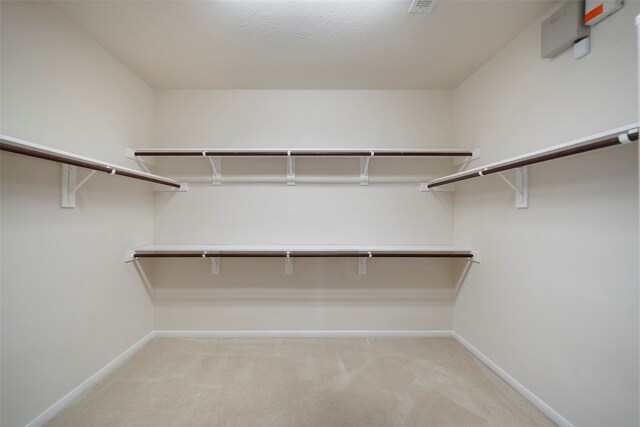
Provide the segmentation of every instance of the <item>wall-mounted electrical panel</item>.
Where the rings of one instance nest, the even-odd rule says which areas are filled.
[[[542,34],[541,52],[542,58],[553,58],[572,46],[576,42],[589,36],[590,30],[584,23],[584,3],[581,1],[570,1],[543,22],[541,30]]]
[[[584,21],[586,25],[592,26],[598,23],[610,15],[622,8],[623,4],[623,0],[585,0],[585,8]]]

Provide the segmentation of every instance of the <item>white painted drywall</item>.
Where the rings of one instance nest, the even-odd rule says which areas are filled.
[[[455,199],[455,235],[457,244],[468,244],[482,252],[483,262],[471,270],[454,306],[454,330],[576,426],[638,426],[638,144],[630,144],[530,167],[529,210],[515,210],[513,193],[496,175],[459,184]],[[552,60],[540,60],[540,23],[536,23],[455,90],[455,123],[456,145],[479,145],[483,155],[482,164],[634,122],[638,118],[635,27],[634,18],[640,11],[640,2],[626,2],[624,9],[592,29],[592,54],[576,62],[569,51]]]
[[[367,277],[357,275],[357,260],[313,259],[295,260],[294,276],[284,276],[283,260],[222,260],[222,274],[211,276],[209,260],[156,260],[155,274],[158,296],[173,296],[156,302],[155,329],[220,330],[435,330],[451,328],[451,302],[439,297],[451,292],[463,261],[439,260],[371,260]],[[163,194],[156,196],[155,239],[158,244],[302,244],[447,244],[452,242],[453,196],[447,193],[421,194],[417,183],[405,185],[308,185],[211,185],[206,183],[191,186],[189,193]],[[451,148],[452,94],[446,91],[159,91],[156,98],[157,144],[162,147],[310,147]],[[374,159],[370,167],[371,176],[407,175],[438,176],[452,171],[452,160]],[[298,175],[359,175],[359,158],[349,159],[299,159],[295,168]],[[286,176],[285,159],[223,159],[223,176],[242,174]],[[159,170],[172,174],[206,177],[212,173],[205,158],[158,160]],[[214,302],[212,295],[225,297]]]
[[[638,422],[637,153],[636,144],[533,167],[529,211],[515,211],[511,192],[494,177],[459,185],[455,201],[451,194],[419,194],[416,185],[327,186],[224,186],[192,185],[190,193],[150,195],[147,185],[115,177],[97,176],[81,191],[75,211],[59,209],[58,166],[3,153],[1,225],[2,335],[2,425],[14,426],[28,422],[154,327],[165,330],[446,330],[453,325],[458,333],[576,425],[634,425]],[[632,3],[593,30],[593,54],[577,62],[568,53],[554,60],[540,60],[538,24],[529,29],[455,92],[437,91],[161,91],[154,96],[151,90],[47,4],[2,2],[2,131],[13,136],[120,163],[124,146],[205,147],[450,147],[454,128],[457,147],[481,146],[484,163],[635,121],[637,117],[633,23],[639,5]],[[356,260],[296,259],[294,276],[284,276],[282,260],[223,260],[220,276],[210,276],[207,260],[165,260],[143,264],[148,273],[157,277],[155,311],[135,270],[121,262],[122,250],[154,241],[158,243],[292,243],[465,244],[483,251],[483,263],[473,266],[454,307],[447,297],[461,274],[461,262],[442,260],[371,260],[368,276],[358,276]],[[450,161],[373,160],[370,174],[439,176],[452,170]],[[298,174],[358,174],[358,160],[310,160],[298,161]],[[223,173],[284,175],[285,161],[224,160]],[[203,158],[158,163],[159,171],[204,177],[210,171]]]
[[[156,89],[448,89],[456,86],[549,8],[553,0],[483,1],[443,1],[432,14],[408,14],[411,0],[377,1],[141,1],[63,1],[53,2],[66,15]]]
[[[99,173],[82,188],[77,197],[77,206],[74,210],[60,209],[59,164],[3,153],[1,160],[1,327],[2,425],[8,427],[25,425],[148,333],[152,327],[152,303],[134,268],[123,263],[123,251],[133,246],[149,243],[153,237],[153,198],[149,185]],[[2,1],[1,132],[19,138],[122,164],[124,146],[153,143],[153,91],[127,69],[47,3]]]

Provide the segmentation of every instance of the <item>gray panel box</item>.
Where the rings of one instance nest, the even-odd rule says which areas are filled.
[[[584,25],[584,2],[572,0],[568,2],[560,9],[542,23],[541,34],[542,32],[541,53],[542,58],[553,58],[572,46],[577,41],[589,36],[590,28]]]

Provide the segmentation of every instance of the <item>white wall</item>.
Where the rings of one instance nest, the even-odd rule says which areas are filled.
[[[153,239],[153,198],[149,185],[98,173],[78,194],[76,209],[60,209],[59,164],[3,153],[1,160],[1,326],[2,426],[23,426],[148,333],[152,329],[153,305],[132,264],[123,264],[123,250],[148,243]],[[153,143],[153,91],[47,3],[2,1],[1,133],[121,164],[125,147]]]
[[[418,194],[417,185],[330,186],[326,185],[192,185],[189,193],[151,195],[147,184],[99,174],[81,190],[75,211],[59,209],[59,167],[54,163],[2,154],[0,225],[1,240],[2,426],[25,424],[152,329],[201,330],[433,330],[453,328],[575,425],[638,425],[638,224],[637,143],[532,167],[529,210],[514,210],[512,193],[495,177],[459,184],[457,194]],[[539,60],[539,24],[535,24],[453,93],[444,91],[166,91],[154,92],[46,3],[2,2],[2,133],[122,164],[124,146],[205,147],[324,147],[441,148],[450,146],[481,147],[484,163],[635,121],[637,114],[633,17],[640,9],[634,1],[593,30],[593,54],[577,62],[567,53],[554,60]],[[144,263],[146,272],[156,277],[155,309],[133,267],[121,262],[124,249],[150,243],[254,243],[465,244],[482,251],[483,263],[472,267],[452,310],[451,294],[465,263],[451,260],[371,260],[368,275],[359,277],[355,260],[296,259],[294,276],[284,276],[282,260],[223,260],[221,275],[212,277],[204,260],[162,260]],[[371,176],[421,175],[435,178],[451,171],[450,160],[373,159]],[[284,175],[285,161],[224,160],[223,174]],[[297,174],[358,174],[358,160],[299,160]],[[210,172],[204,159],[159,161],[158,170],[203,178]]]
[[[155,313],[155,329],[266,330],[420,330],[451,329],[451,301],[441,297],[450,294],[461,265],[451,260],[371,260],[368,276],[358,276],[356,260],[296,259],[294,276],[284,276],[282,260],[223,260],[221,276],[210,276],[206,260],[156,260],[155,274],[158,297]],[[453,231],[453,198],[451,194],[424,195],[416,183],[405,185],[283,185],[192,185],[189,192],[156,196],[155,243],[176,244],[210,243],[259,244],[451,244]],[[452,92],[443,91],[159,91],[156,98],[157,144],[166,147],[312,147],[451,148],[452,116]],[[418,175],[430,178],[452,171],[452,160],[373,159],[370,168],[372,176]],[[297,175],[359,175],[359,158],[351,159],[299,159],[296,168]],[[223,159],[223,176],[253,174],[285,177],[286,160]],[[211,172],[206,159],[158,161],[159,170],[178,175],[207,177]]]
[[[468,244],[482,252],[483,262],[472,269],[454,305],[454,329],[573,424],[581,426],[638,426],[638,144],[631,144],[530,167],[529,210],[515,210],[513,192],[495,176],[459,184],[455,198],[455,237],[458,244]],[[455,137],[457,146],[473,145],[482,148],[482,164],[638,121],[636,53],[634,17],[640,12],[639,2],[626,2],[623,10],[592,29],[592,54],[576,62],[569,51],[552,60],[540,60],[540,22],[534,24],[455,91]]]

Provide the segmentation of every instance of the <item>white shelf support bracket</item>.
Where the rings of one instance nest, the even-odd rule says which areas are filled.
[[[516,168],[516,186],[517,190],[516,197],[516,208],[521,209],[528,208],[528,168],[526,167]]]
[[[62,164],[61,167],[61,208],[75,208],[75,192],[71,190],[76,186],[76,167]]]
[[[525,167],[516,168],[516,184],[514,185],[500,172],[497,173],[500,178],[511,188],[515,191],[516,199],[516,208],[521,209],[528,208],[528,169],[525,165]]]
[[[370,253],[369,251],[368,256],[364,257],[359,257],[358,260],[358,274],[361,275],[366,275],[367,273],[367,259],[372,257],[371,251]]]
[[[133,262],[136,260],[135,257],[135,251],[133,250],[126,250],[124,255],[124,259],[125,263]]]
[[[372,150],[370,156],[366,156],[360,157],[360,186],[367,186],[369,183],[369,166],[370,160],[375,154]]]
[[[135,149],[126,146],[125,151],[125,158],[127,158],[135,161],[138,166],[144,171],[148,173],[152,173],[151,169],[150,169],[149,165],[155,165],[156,163],[155,158],[151,157],[152,158],[147,158],[139,157],[135,155]]]
[[[291,258],[290,254],[291,253],[287,251],[286,257],[285,260],[285,275],[292,275],[293,273],[293,258]]]
[[[295,179],[295,157],[291,156],[291,151],[287,151],[287,185],[289,186],[293,186],[296,184]]]
[[[220,273],[220,257],[211,257],[211,262],[212,260],[211,267],[211,274],[214,275],[219,275]]]
[[[75,198],[76,192],[94,176],[97,171],[94,170],[88,173],[80,182],[76,184],[76,179],[77,167],[63,164],[61,167],[61,207],[66,208],[75,208]]]
[[[480,263],[481,261],[481,256],[479,251],[473,250],[472,252],[471,250],[472,256],[472,257],[470,260],[471,262],[476,263]]]
[[[221,165],[221,157],[217,156],[206,156],[206,152],[203,152],[203,156],[207,157],[211,167],[212,171],[212,185],[221,185],[222,179],[221,172],[222,174]]]
[[[187,192],[188,190],[188,183],[180,183],[180,188],[173,188],[161,185],[154,185],[153,187],[153,191],[160,192]]]
[[[480,148],[477,148],[472,150],[472,152],[471,156],[463,157],[456,157],[454,160],[454,166],[465,165],[471,162],[480,158]]]
[[[431,193],[440,192],[455,192],[455,184],[440,186],[433,188],[429,188],[427,187],[428,183],[426,182],[422,182],[424,183],[420,183],[420,192],[433,192]]]

